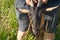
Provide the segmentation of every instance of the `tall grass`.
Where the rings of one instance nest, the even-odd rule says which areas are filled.
[[[15,9],[14,4],[14,0],[0,0],[0,40],[17,40],[17,36],[16,38],[17,35],[18,25],[16,18]],[[27,39],[26,37],[25,40],[33,40],[33,36],[29,33],[28,38],[26,35]],[[29,35],[30,35],[30,36],[29,37]]]
[[[16,36],[17,32],[16,34],[17,30],[17,25],[18,27],[16,18],[15,13],[15,9],[13,3],[14,5],[14,0],[1,0],[0,9],[0,40],[16,40]]]
[[[16,38],[17,35],[18,25],[16,17],[14,4],[14,0],[0,0],[0,40],[16,40],[17,36]],[[60,31],[60,26],[59,28],[60,24],[59,22],[57,33],[56,31],[57,36],[56,34],[56,40],[60,40],[60,33],[59,35]],[[24,39],[26,40],[34,40],[32,34],[29,33],[26,37],[28,37]]]

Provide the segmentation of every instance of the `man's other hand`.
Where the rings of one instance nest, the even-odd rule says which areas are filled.
[[[42,0],[42,2],[46,4],[48,1],[49,0]]]

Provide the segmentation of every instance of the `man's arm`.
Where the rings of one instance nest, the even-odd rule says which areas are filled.
[[[25,9],[18,9],[19,11],[25,13],[29,13],[29,10]],[[26,4],[31,6],[32,4],[31,5],[31,0],[26,0]],[[43,3],[46,4],[48,0],[42,0]],[[36,3],[37,3],[37,0],[32,0]]]

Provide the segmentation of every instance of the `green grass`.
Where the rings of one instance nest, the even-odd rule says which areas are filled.
[[[14,0],[0,0],[0,40],[16,40],[17,33],[18,27],[16,16],[16,15],[15,12],[16,14],[14,4]],[[60,21],[58,24],[58,28],[56,34],[56,40],[60,40]],[[26,40],[33,40],[33,38],[32,34],[29,33],[26,37],[28,37],[24,39]]]
[[[58,27],[56,33],[56,40],[60,40],[60,19],[58,22]]]

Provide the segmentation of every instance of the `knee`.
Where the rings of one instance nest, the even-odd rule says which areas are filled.
[[[18,31],[17,35],[17,39],[20,40],[22,40],[24,35],[25,35],[26,32]]]
[[[55,40],[55,33],[49,33],[45,32],[44,35],[44,40]]]

